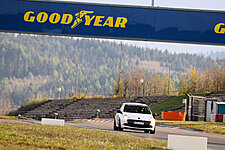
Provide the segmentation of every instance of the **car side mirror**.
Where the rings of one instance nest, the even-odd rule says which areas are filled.
[[[153,115],[153,119],[154,118],[159,115],[156,113],[154,113]]]
[[[121,110],[119,110],[116,112],[122,114]]]

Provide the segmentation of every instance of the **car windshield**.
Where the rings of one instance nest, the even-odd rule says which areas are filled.
[[[124,110],[124,112],[135,113],[150,114],[151,114],[151,112],[149,108],[150,107],[145,106],[131,105],[125,105]]]

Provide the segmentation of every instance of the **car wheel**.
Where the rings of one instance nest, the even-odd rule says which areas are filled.
[[[119,131],[123,131],[123,128],[121,128],[121,121],[119,119],[119,128],[118,126]]]
[[[150,130],[150,134],[155,134],[155,127],[154,130]]]
[[[118,127],[116,125],[116,120],[114,118],[114,128],[113,126],[114,130],[118,130]]]
[[[149,133],[149,130],[146,130],[143,132],[148,133]]]

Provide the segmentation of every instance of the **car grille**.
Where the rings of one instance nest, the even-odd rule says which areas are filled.
[[[123,125],[132,127],[145,128],[149,128],[153,127],[149,124],[152,122],[148,121],[136,120],[128,120],[127,122],[129,123],[126,123]],[[136,122],[141,123],[139,122],[145,123],[143,125],[139,124],[134,124],[134,122]]]

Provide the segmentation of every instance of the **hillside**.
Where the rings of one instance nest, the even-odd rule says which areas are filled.
[[[54,98],[58,96],[57,90],[60,86],[62,89],[62,97],[66,97],[75,94],[77,73],[76,72],[79,63],[78,79],[79,83],[78,92],[109,95],[112,95],[113,91],[114,82],[118,74],[121,56],[121,54],[123,59],[122,64],[122,71],[128,73],[137,68],[141,68],[145,72],[149,74],[159,74],[168,73],[169,67],[171,68],[171,77],[177,87],[180,73],[186,73],[189,69],[194,67],[198,70],[203,70],[210,67],[215,63],[214,60],[200,56],[188,54],[172,54],[167,51],[163,52],[156,49],[145,49],[137,47],[125,45],[122,45],[122,52],[121,49],[121,45],[115,42],[102,41],[91,39],[81,39],[78,47],[78,40],[73,38],[57,37],[45,36],[12,34],[0,33],[0,99],[7,99],[12,101],[15,105],[19,105],[27,101],[28,98],[39,98],[48,97]]]

